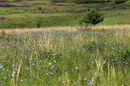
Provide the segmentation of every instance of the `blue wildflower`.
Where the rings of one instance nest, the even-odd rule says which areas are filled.
[[[88,79],[86,78],[82,79],[85,81]]]
[[[125,45],[124,48],[127,48]]]
[[[56,63],[56,61],[52,61],[55,63]]]
[[[3,68],[2,64],[1,66],[0,64],[0,68]]]
[[[92,85],[92,82],[91,82],[89,83],[88,84],[88,85]]]
[[[78,67],[75,67],[76,70],[78,70]]]
[[[3,84],[0,84],[0,86],[3,86]]]
[[[88,80],[88,85],[92,85],[92,81],[90,80]]]
[[[116,59],[112,59],[112,62],[116,62]]]
[[[12,71],[13,76],[15,74],[17,73],[14,71]]]
[[[46,75],[49,75],[49,73],[46,73]]]
[[[21,78],[20,82],[24,81],[22,80]]]
[[[1,79],[1,81],[5,81],[5,79]]]
[[[77,83],[74,83],[74,85],[77,85]]]
[[[33,62],[32,65],[35,65]]]
[[[7,76],[10,77],[12,75],[8,74]]]

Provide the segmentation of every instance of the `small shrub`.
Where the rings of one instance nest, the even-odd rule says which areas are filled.
[[[89,23],[95,25],[100,22],[101,22],[105,19],[104,18],[103,14],[102,14],[95,9],[91,9],[93,10],[88,11],[85,15],[82,20],[83,23]]]
[[[36,22],[36,27],[39,28],[41,27],[42,23],[42,21],[40,17],[39,16]]]
[[[41,23],[39,22],[37,22],[37,28],[40,28],[41,27]]]
[[[40,7],[37,9],[42,10],[42,8]]]

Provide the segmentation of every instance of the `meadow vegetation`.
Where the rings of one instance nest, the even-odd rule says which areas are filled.
[[[22,0],[5,0],[9,3],[0,4],[0,86],[129,86],[130,84],[130,36],[130,23],[129,19],[130,15],[130,4],[129,0],[122,3],[116,3],[110,0],[101,0],[97,3],[93,2],[81,2],[87,0],[68,0],[61,2],[63,0],[49,0],[51,1],[43,0],[34,1]],[[97,24],[96,26],[92,26],[90,30],[81,30],[79,21],[86,15],[86,11],[91,13],[91,8],[97,9],[93,12],[97,15],[99,10],[105,16],[103,17],[99,15],[95,18],[99,20],[91,24]],[[91,23],[91,21],[88,22],[85,17],[85,23]],[[123,0],[115,0],[118,1],[125,1]]]
[[[130,86],[130,72],[129,68],[130,64],[130,47],[129,42],[130,44],[129,36],[130,38],[129,29],[123,29],[125,30],[120,29],[114,30],[96,29],[85,31],[72,30],[65,28],[64,30],[60,30],[35,31],[23,32],[12,34],[8,34],[7,36],[0,39],[0,76],[0,84],[4,86]]]

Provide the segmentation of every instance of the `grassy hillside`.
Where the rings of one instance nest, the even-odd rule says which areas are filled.
[[[128,1],[125,3],[116,4],[112,2],[108,3],[95,3],[77,4],[71,0],[68,2],[50,3],[50,1],[44,0],[37,0],[31,1],[32,0],[24,2],[8,2],[10,3],[2,2],[0,4],[0,86],[129,86],[130,84],[130,22],[129,20],[130,16],[130,2]],[[79,22],[82,18],[86,11],[90,10],[91,8],[95,8],[103,13],[105,17],[105,20],[97,25],[90,27],[93,29],[85,30],[81,29]]]
[[[0,20],[0,28],[24,28],[29,27],[27,28],[38,27],[39,24],[41,28],[42,27],[46,27],[61,26],[79,26],[79,20],[83,19],[82,18],[82,17],[86,11],[92,8],[95,8],[104,13],[105,17],[105,20],[101,23],[98,25],[109,25],[126,24],[130,24],[129,18],[130,16],[130,12],[129,7],[130,9],[130,3],[128,2],[121,4],[114,4],[113,2],[109,3],[97,3],[81,4],[77,4],[73,2],[68,2],[52,4],[47,4],[51,2],[49,1],[27,1],[26,3],[16,2],[12,2],[8,3],[8,6],[1,6],[0,9],[0,17],[4,17],[5,18],[4,20]]]

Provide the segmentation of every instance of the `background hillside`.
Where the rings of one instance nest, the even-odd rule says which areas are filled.
[[[97,25],[115,25],[126,24],[130,24],[129,18],[130,16],[130,2],[128,1],[127,1],[124,3],[115,3],[114,0],[113,1],[105,0],[5,0],[7,1],[1,0],[0,5],[0,28],[26,28],[45,27],[64,26],[78,26],[80,25],[79,22],[82,18],[86,12],[93,8],[94,8],[103,13],[105,17],[105,20],[102,22]]]

